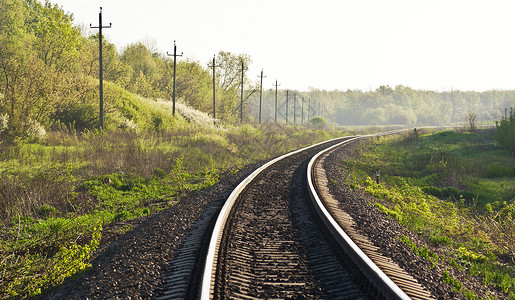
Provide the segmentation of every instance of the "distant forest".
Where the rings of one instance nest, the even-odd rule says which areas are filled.
[[[289,123],[293,123],[295,110],[297,124],[301,124],[302,116],[301,108],[304,104],[304,114],[305,120],[316,115],[322,115],[330,121],[342,125],[407,125],[411,126],[430,125],[449,125],[464,122],[468,113],[476,113],[476,121],[488,121],[499,120],[504,116],[505,110],[515,106],[515,90],[508,91],[494,90],[481,92],[453,90],[441,92],[422,90],[417,90],[401,85],[392,88],[386,85],[378,88],[374,91],[351,90],[343,91],[335,90],[331,91],[312,89],[307,92],[289,91]],[[275,90],[269,90],[265,93],[266,103],[264,120],[273,121],[275,117]],[[286,91],[278,90],[278,121],[285,122],[286,114]],[[254,111],[259,107],[254,95],[252,106]],[[294,93],[297,99],[296,110],[293,105]]]
[[[36,0],[1,0],[0,8],[0,134],[7,136],[23,136],[35,128],[50,129],[60,124],[74,127],[79,130],[97,128],[99,124],[98,85],[98,34],[91,35],[89,29],[73,26],[73,16],[57,5],[47,2],[43,4]],[[307,91],[289,91],[288,124],[307,124],[309,117],[322,116],[331,122],[342,125],[437,125],[463,121],[468,112],[477,112],[477,120],[499,120],[506,108],[515,106],[515,91],[464,92],[455,90],[442,92],[416,90],[402,86],[382,86],[374,91],[326,91],[314,89]],[[173,61],[169,55],[160,52],[151,45],[139,42],[128,45],[119,51],[112,42],[104,41],[103,54],[104,79],[106,83],[104,93],[106,117],[106,128],[117,128],[124,122],[137,118],[136,106],[132,106],[127,99],[137,96],[153,99],[171,100],[173,91]],[[253,62],[248,55],[221,51],[216,56],[216,117],[223,122],[234,123],[240,120],[242,72],[241,66],[243,61],[243,81],[244,85],[243,102],[244,122],[257,122],[259,113],[259,82],[248,78],[248,66]],[[212,114],[213,96],[212,70],[209,66],[210,57],[203,63],[182,58],[177,61],[176,90],[178,100],[198,110]],[[263,122],[275,122],[275,90],[264,87],[261,112]],[[286,90],[278,90],[277,122],[286,123]]]

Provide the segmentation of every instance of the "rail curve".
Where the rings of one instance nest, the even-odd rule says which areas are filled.
[[[217,218],[209,244],[200,290],[200,299],[211,299],[217,297],[214,286],[216,281],[218,256],[221,251],[222,233],[236,205],[238,197],[244,193],[251,182],[257,179],[273,165],[292,156],[308,150],[314,151],[315,147],[321,147],[326,148],[313,155],[308,161],[305,171],[307,190],[317,217],[326,227],[324,231],[328,232],[341,248],[368,280],[378,291],[376,295],[388,299],[428,299],[432,296],[426,291],[410,276],[389,260],[375,253],[372,243],[352,230],[352,226],[344,212],[340,212],[323,186],[324,180],[327,181],[321,168],[321,162],[325,156],[339,147],[346,144],[368,136],[359,136],[335,139],[317,144],[288,153],[270,161],[254,171],[237,186],[228,197]],[[351,235],[345,232],[351,230]],[[396,277],[393,281],[390,276]],[[363,251],[362,247],[369,250]]]

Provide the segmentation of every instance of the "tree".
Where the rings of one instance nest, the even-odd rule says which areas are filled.
[[[322,129],[327,127],[328,123],[326,119],[322,117],[314,117],[310,119],[309,122],[310,125],[316,128]]]
[[[145,97],[153,97],[157,94],[153,89],[153,83],[157,68],[155,61],[147,47],[140,43],[132,44],[126,47],[121,56],[121,61],[130,68],[131,79],[128,85],[124,87],[130,91],[141,95]]]
[[[383,96],[388,96],[392,94],[393,92],[392,88],[388,85],[385,86],[383,85],[376,90],[378,92]]]
[[[496,131],[495,138],[500,145],[507,150],[515,154],[515,109],[511,107],[509,114],[505,108],[505,115],[500,121],[496,121],[496,126],[497,130]]]
[[[475,132],[476,130],[476,124],[475,124],[477,116],[477,112],[473,109],[469,109],[465,115],[465,120],[469,126],[470,133],[471,132]]]
[[[26,101],[34,95],[34,81],[41,79],[40,65],[32,50],[32,45],[35,39],[27,31],[24,23],[26,14],[26,9],[20,1],[14,0],[0,1],[0,70],[1,74],[0,81],[0,92],[4,95],[3,99],[0,103],[0,113],[9,115],[8,129],[14,133],[23,132],[26,120],[34,117],[32,109],[35,107]]]
[[[178,98],[183,100],[188,105],[204,112],[212,111],[212,102],[210,97],[212,89],[209,86],[212,80],[209,71],[203,67],[197,62],[188,60],[184,61],[180,61],[177,65],[177,69],[176,90]]]
[[[220,66],[216,70],[216,77],[218,81],[217,94],[220,100],[221,101],[217,101],[217,110],[220,114],[221,118],[227,121],[234,121],[238,119],[241,99],[240,93],[239,93],[241,85],[241,63],[243,62],[245,67],[243,81],[244,79],[244,89],[246,93],[244,101],[247,102],[251,95],[257,91],[257,85],[250,81],[245,74],[251,62],[250,56],[246,54],[234,54],[224,51],[220,51],[216,59],[216,63]]]
[[[81,73],[81,52],[84,40],[79,30],[73,27],[71,15],[67,14],[60,8],[47,2],[44,6],[34,0],[2,0],[0,4],[0,91],[5,96],[0,103],[0,114],[9,115],[9,131],[15,136],[25,136],[37,125],[49,126],[58,110],[62,109],[64,102],[72,102],[82,95],[84,88],[87,84],[87,80]]]

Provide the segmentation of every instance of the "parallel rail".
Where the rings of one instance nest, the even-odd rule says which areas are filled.
[[[309,162],[307,172],[308,193],[319,218],[324,224],[332,237],[357,266],[365,276],[376,288],[382,296],[388,299],[406,299],[415,298],[426,299],[432,296],[426,291],[412,278],[385,258],[375,253],[370,242],[359,242],[360,246],[344,231],[348,230],[353,231],[352,226],[347,223],[347,229],[343,220],[349,216],[342,217],[341,212],[338,216],[338,209],[334,203],[331,204],[331,197],[323,194],[316,185],[320,167],[317,168],[323,157],[338,147],[364,137],[358,137],[334,139],[291,152],[272,160],[256,170],[238,185],[232,192],[225,203],[217,219],[209,245],[202,281],[200,299],[210,299],[215,297],[216,268],[222,239],[222,233],[231,215],[238,198],[252,181],[274,164],[286,158],[301,152],[330,142],[334,144],[338,139],[342,141],[315,155]],[[377,264],[381,264],[383,269],[387,269],[390,276],[398,277],[393,281]],[[362,241],[366,239],[353,232],[354,237]],[[359,246],[367,248],[365,252]],[[409,290],[408,294],[403,290]]]
[[[315,182],[314,178],[315,166],[321,156],[346,143],[353,142],[361,137],[356,137],[333,146],[315,155],[308,164],[307,173],[307,180],[309,187],[308,191],[311,199],[314,203],[315,210],[327,228],[345,251],[353,260],[363,272],[383,294],[388,299],[410,299],[382,270],[373,263],[370,259],[354,242],[338,223],[326,207],[327,204],[322,202],[318,190],[314,187]]]
[[[346,212],[339,208],[337,201],[333,199],[327,187],[327,180],[324,169],[322,165],[325,158],[333,151],[337,148],[345,144],[352,142],[360,138],[358,137],[330,147],[313,156],[308,165],[307,174],[309,189],[308,191],[314,207],[322,221],[340,245],[358,266],[367,277],[387,299],[432,299],[433,297],[410,275],[389,258],[378,253],[378,249],[367,237],[360,234],[355,230],[353,220]]]
[[[201,299],[209,299],[213,297],[213,287],[215,279],[217,258],[223,230],[228,219],[232,209],[235,204],[238,197],[252,180],[253,180],[262,172],[275,163],[290,156],[305,150],[336,140],[340,140],[341,138],[315,144],[298,150],[287,153],[268,162],[253,172],[237,186],[229,196],[217,219],[209,245],[201,287]]]

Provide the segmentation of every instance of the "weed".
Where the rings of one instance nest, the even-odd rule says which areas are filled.
[[[58,132],[50,131],[40,143],[21,142],[13,144],[0,144],[0,219],[5,221],[7,229],[1,232],[0,251],[0,298],[16,297],[21,298],[39,294],[41,290],[61,283],[64,279],[88,267],[90,255],[96,251],[103,227],[111,223],[146,216],[175,204],[182,195],[210,186],[218,182],[220,174],[236,170],[247,164],[259,162],[289,151],[332,137],[341,136],[341,132],[318,131],[272,125],[231,127],[226,129],[221,129],[211,126],[198,125],[201,121],[190,124],[180,117],[171,120],[166,116],[170,110],[170,104],[163,101],[144,100],[139,108],[145,112],[134,114],[135,108],[127,97],[124,114],[120,119],[129,120],[131,126],[105,131],[84,130],[80,133],[69,127],[61,126],[62,130]],[[150,132],[141,129],[152,127],[159,130]],[[107,125],[115,121],[106,119]]]
[[[420,136],[418,148],[407,142],[407,136],[395,136],[379,139],[371,145],[362,144],[359,148],[361,153],[355,160],[345,163],[362,190],[376,197],[377,201],[374,205],[382,212],[392,217],[429,240],[430,244],[447,254],[439,257],[427,247],[414,245],[407,237],[401,237],[402,241],[418,255],[433,262],[442,264],[448,256],[447,267],[464,270],[473,276],[477,276],[486,285],[494,286],[510,295],[515,291],[515,268],[511,260],[503,259],[504,263],[499,263],[502,253],[511,253],[515,246],[515,231],[513,226],[515,218],[515,185],[513,177],[496,177],[511,174],[511,169],[515,162],[513,157],[504,153],[495,143],[491,135],[457,133],[449,131]],[[466,298],[475,299],[476,295],[464,288],[462,283],[445,272],[443,279]],[[380,168],[383,175],[381,185],[374,182],[369,176],[373,168]],[[347,178],[346,183],[348,186],[352,179]]]
[[[450,245],[452,244],[452,240],[451,238],[447,236],[443,236],[437,233],[429,237],[430,241],[430,243],[434,246]]]

